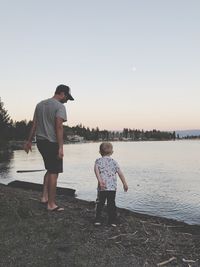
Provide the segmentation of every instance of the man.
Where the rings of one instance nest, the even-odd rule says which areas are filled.
[[[67,120],[67,116],[65,107],[63,104],[70,100],[74,100],[70,92],[70,88],[67,86],[62,84],[57,87],[54,95],[51,99],[44,100],[37,104],[34,114],[33,123],[28,139],[24,146],[24,150],[28,153],[31,149],[33,137],[36,135],[37,146],[43,158],[45,167],[47,171],[44,177],[43,187],[43,191],[41,201],[43,203],[47,203],[47,209],[50,211],[60,211],[64,210],[64,209],[56,205],[55,201],[56,193],[57,180],[59,173],[63,173],[63,155],[64,157],[63,148],[63,122]]]

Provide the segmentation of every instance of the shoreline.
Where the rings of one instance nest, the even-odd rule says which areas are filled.
[[[14,180],[6,184],[4,184],[0,182],[0,186],[2,185],[11,187],[24,189],[36,191],[41,191],[42,189],[42,184],[40,183],[33,183],[29,181]],[[174,222],[175,223],[182,223],[187,226],[189,226],[200,227],[200,224],[192,223],[190,223],[176,219],[172,218],[165,217],[157,215],[155,215],[143,212],[137,211],[132,210],[126,207],[118,207],[118,209],[125,210],[129,211],[137,216],[144,216],[157,218]],[[80,197],[76,194],[76,190],[74,189],[64,187],[60,186],[62,187],[57,186],[57,195],[63,191],[63,192],[66,191],[65,193],[67,194],[74,195],[74,196],[77,200],[89,202],[87,203],[94,203],[94,200],[90,200],[82,198],[78,198]],[[27,170],[29,171],[24,170],[16,171],[19,172],[30,172],[43,171],[43,169],[41,170]],[[70,191],[74,191],[70,193]]]
[[[135,216],[139,218],[153,218],[165,222],[165,221],[171,224],[176,224],[181,225],[187,228],[193,227],[195,228],[199,228],[200,231],[200,224],[192,224],[182,221],[181,221],[171,218],[164,217],[156,215],[152,215],[147,213],[133,211],[133,210],[124,207],[117,207],[118,210],[121,210],[125,212],[129,212]],[[0,183],[0,187],[3,186],[10,187],[16,189],[29,190],[39,192],[43,191],[42,190],[42,184],[39,184],[26,181],[14,180],[8,184],[4,184]],[[88,200],[80,198],[78,196],[75,189],[68,188],[64,187],[58,187],[57,185],[57,196],[59,199],[59,195],[66,195],[72,197],[81,202],[86,202],[87,204],[91,204],[95,205],[95,201],[91,200]]]
[[[0,182],[0,186],[2,185],[7,186],[11,186],[15,188],[18,188],[36,191],[41,191],[42,189],[42,184],[40,183],[29,182],[29,181],[14,180],[6,184],[4,184]],[[175,223],[179,223],[188,226],[200,227],[200,221],[199,224],[194,223],[190,223],[176,219],[172,218],[164,217],[157,215],[147,213],[149,212],[135,211],[130,209],[126,207],[117,207],[118,209],[125,210],[129,211],[138,216],[140,215],[143,216],[152,217],[161,219],[171,221]],[[94,200],[92,200],[81,198],[76,194],[76,190],[60,186],[61,187],[57,186],[57,194],[59,194],[59,191],[65,191],[69,193],[70,191],[74,191],[74,197],[79,200],[81,201],[85,201],[89,203],[94,203]],[[43,171],[43,169],[41,170],[19,170],[16,172],[28,172]]]
[[[57,203],[65,208],[65,212],[48,212],[44,206],[39,202],[40,192],[15,188],[0,184],[0,198],[1,202],[0,217],[0,232],[2,237],[2,241],[0,245],[0,266],[41,266],[45,267],[54,266],[85,266],[90,267],[101,266],[116,267],[134,266],[138,267],[145,266],[199,266],[200,244],[200,225],[191,225],[173,220],[133,212],[129,210],[121,208],[117,208],[118,218],[118,226],[115,228],[106,226],[106,213],[103,214],[104,222],[101,227],[94,227],[93,223],[95,203],[71,197],[60,195],[57,196]]]

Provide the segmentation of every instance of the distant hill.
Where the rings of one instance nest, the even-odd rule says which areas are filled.
[[[176,133],[176,137],[179,133],[179,137],[194,136],[200,136],[200,129],[196,129],[192,130],[177,130],[175,131]]]

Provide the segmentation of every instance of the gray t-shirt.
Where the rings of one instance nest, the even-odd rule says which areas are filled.
[[[62,121],[66,121],[67,119],[66,109],[64,105],[54,98],[49,98],[51,99],[44,100],[37,104],[35,111],[36,121],[36,138],[42,140],[46,139],[50,141],[51,142],[57,142],[55,127],[55,120],[58,116],[64,120]]]

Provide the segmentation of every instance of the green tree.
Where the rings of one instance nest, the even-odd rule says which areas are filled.
[[[21,120],[23,121],[18,121],[14,123],[14,139],[17,140],[25,140],[27,138],[30,131],[32,125],[32,121],[27,122],[26,120]]]
[[[1,97],[0,100],[0,140],[5,141],[3,140],[8,140],[10,137],[11,130],[12,126],[12,123],[9,115],[7,110],[4,108],[4,104],[1,100]]]

